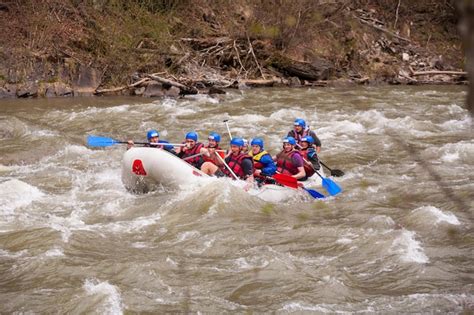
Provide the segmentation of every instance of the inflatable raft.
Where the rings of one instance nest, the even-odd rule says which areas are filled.
[[[124,153],[122,164],[122,181],[127,189],[136,192],[145,192],[153,190],[158,185],[177,188],[181,185],[195,182],[212,180],[215,178],[209,176],[191,165],[172,154],[162,149],[145,147],[135,147],[128,150]],[[283,186],[269,184],[258,188],[250,189],[248,193],[268,202],[281,202],[295,197],[308,195],[302,188],[296,189]],[[235,186],[243,187],[246,184],[240,181],[232,181]]]

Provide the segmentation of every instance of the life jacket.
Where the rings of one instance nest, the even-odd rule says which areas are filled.
[[[301,138],[306,137],[304,136],[310,135],[310,131],[312,131],[308,128],[310,127],[303,129],[302,134],[297,133],[295,130],[291,130],[290,132],[292,135],[290,136],[294,137],[298,144],[301,142]]]
[[[202,155],[203,161],[206,162],[210,162],[216,165],[220,165],[221,163],[220,159],[219,159],[215,156],[211,156],[209,157],[205,155]],[[225,155],[224,152],[215,152],[215,154],[219,154],[223,159]],[[218,146],[217,146],[213,148],[216,150],[223,150]],[[205,148],[209,148],[209,146],[205,146]]]
[[[270,153],[264,150],[255,155],[254,156],[252,151],[250,154],[251,158],[252,157],[254,164],[254,168],[257,169],[262,169],[264,166],[260,161],[263,156]]]
[[[302,149],[299,151],[304,160],[304,167],[306,174],[307,177],[311,177],[315,172],[315,171],[308,157],[308,149],[306,148],[307,149]],[[309,161],[310,165],[307,164]]]
[[[180,158],[183,159],[190,156],[198,154],[203,146],[203,144],[199,142],[197,142],[193,148],[185,151],[180,154]],[[202,156],[199,155],[190,159],[184,160],[188,163],[192,165],[197,168],[200,168],[203,162]]]
[[[245,179],[246,174],[245,174],[243,169],[242,167],[242,163],[244,159],[253,159],[250,156],[242,152],[241,152],[237,155],[232,154],[224,160],[226,161],[226,162],[230,169],[232,170],[235,175],[241,179]],[[227,167],[223,166],[224,168],[222,169],[223,173],[227,175],[228,176],[233,178],[233,176],[227,168]]]
[[[292,159],[293,155],[298,154],[299,154],[299,152],[295,150],[293,150],[287,153],[284,151],[280,152],[277,156],[277,172],[287,175],[294,175],[298,173],[299,172],[297,168],[293,163]]]
[[[253,160],[254,172],[259,169],[263,169],[265,166],[264,164],[260,162],[261,158],[266,155],[269,154],[268,152],[264,150],[255,155],[254,156],[252,151],[249,153]],[[256,176],[255,172],[254,175],[255,176]]]

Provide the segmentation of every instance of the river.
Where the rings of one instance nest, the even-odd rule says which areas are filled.
[[[474,313],[474,151],[473,122],[464,105],[466,88],[455,86],[388,86],[340,88],[234,90],[219,98],[200,96],[160,100],[137,98],[85,98],[0,100],[0,313],[86,313],[109,314],[136,313],[281,313],[296,312],[319,313]],[[330,167],[343,170],[346,176],[330,178],[345,190],[337,196],[321,200],[301,198],[278,204],[271,204],[244,193],[225,181],[215,185],[174,190],[164,187],[147,194],[132,194],[121,183],[121,159],[126,147],[87,148],[86,135],[99,135],[121,140],[144,141],[147,129],[156,128],[169,142],[181,142],[187,131],[196,130],[203,141],[211,130],[220,133],[227,148],[227,130],[223,120],[227,119],[233,136],[264,137],[267,151],[276,154],[281,146],[281,140],[297,117],[305,118],[322,142],[321,160]]]

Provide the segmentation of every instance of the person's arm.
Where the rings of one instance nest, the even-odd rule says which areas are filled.
[[[253,162],[251,159],[247,158],[246,158],[242,161],[241,165],[244,173],[246,177],[254,175],[253,174]]]
[[[322,144],[320,140],[316,135],[313,130],[310,131],[310,135],[314,140],[314,145],[316,148],[316,152],[319,153],[321,149]]]
[[[260,161],[264,166],[261,171],[262,175],[266,176],[270,176],[274,175],[277,169],[275,162],[273,160],[270,155],[264,155],[261,159]]]

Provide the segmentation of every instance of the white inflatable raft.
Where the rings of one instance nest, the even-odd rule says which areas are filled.
[[[128,150],[124,153],[122,164],[122,180],[126,188],[135,192],[146,192],[152,190],[158,185],[162,185],[166,187],[178,187],[181,185],[195,182],[212,180],[213,178],[172,154],[162,149],[145,147],[136,147]],[[308,194],[302,189],[297,189],[276,185],[265,185],[260,188],[251,189],[247,192],[268,202],[281,202],[299,196],[304,196]],[[235,186],[243,187],[245,183],[242,181],[232,181]]]

